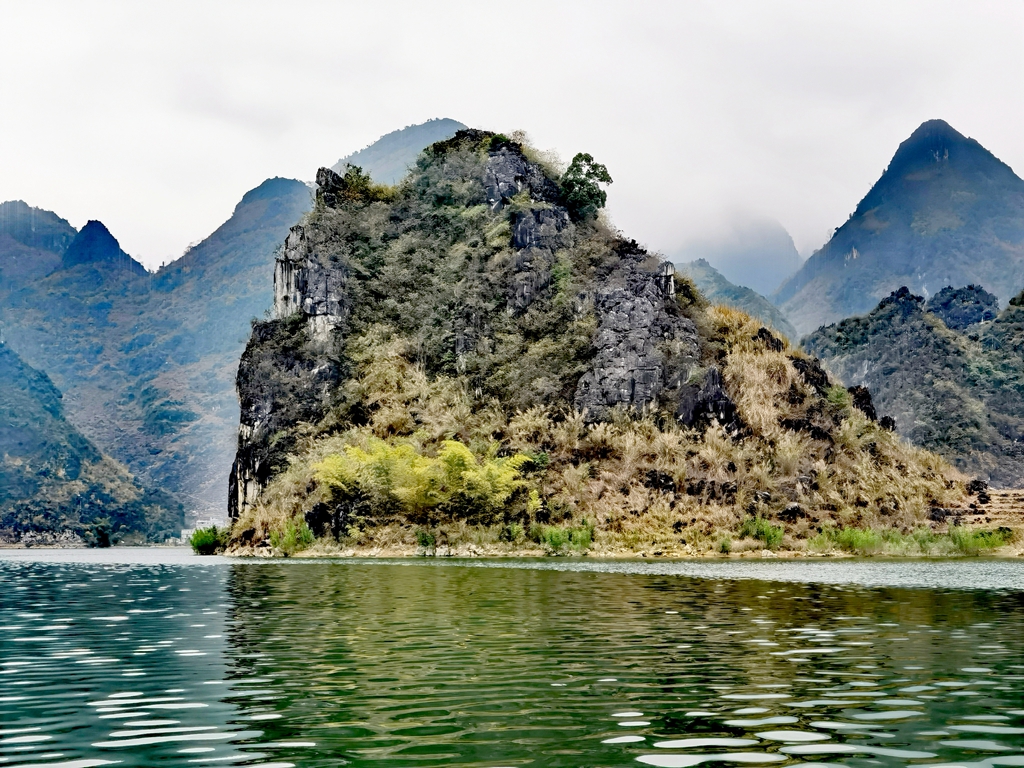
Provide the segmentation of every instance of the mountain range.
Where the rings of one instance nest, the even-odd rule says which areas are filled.
[[[865,314],[889,293],[904,285],[913,293],[928,298],[947,286],[982,285],[1005,303],[1024,287],[1024,181],[974,139],[964,137],[941,119],[923,123],[898,149],[883,174],[825,246],[810,257],[800,270],[780,287],[772,298],[802,335],[849,316]]]
[[[104,454],[65,419],[61,394],[46,374],[29,367],[5,343],[0,343],[0,514],[0,543],[23,542],[47,543],[85,541],[103,546],[123,540],[159,539],[177,534],[182,525],[182,509],[168,494],[149,491],[139,484],[124,465]]]
[[[191,519],[223,517],[227,480],[235,447],[239,410],[234,388],[236,368],[252,323],[273,305],[273,257],[290,230],[312,206],[311,190],[304,182],[274,177],[246,193],[223,225],[176,260],[151,274],[129,256],[100,221],[89,221],[79,232],[57,214],[14,201],[0,204],[0,337],[31,366],[45,372],[62,395],[67,420],[100,450],[123,462],[144,487],[161,489],[183,504]],[[454,121],[436,120],[391,134],[356,155],[371,173],[388,175],[389,168],[408,165],[427,144],[455,133]]]
[[[151,274],[129,255],[100,221],[90,221],[79,231],[58,215],[15,200],[0,204],[0,338],[26,369],[40,371],[61,398],[60,422],[87,442],[107,461],[121,462],[139,493],[166,492],[165,508],[182,503],[191,518],[222,516],[225,484],[235,452],[239,413],[234,387],[236,370],[251,329],[274,303],[273,268],[291,231],[312,209],[311,188],[303,182],[275,177],[244,194],[229,220],[179,259]],[[904,369],[895,364],[873,365],[894,350],[858,350],[824,332],[808,344],[849,384],[865,384],[877,394],[881,412],[892,411],[902,434],[1001,484],[1016,483],[1013,448],[1017,433],[1014,389],[1011,322],[1016,306],[998,311],[1022,286],[1021,248],[1024,241],[1024,182],[980,145],[939,121],[928,121],[901,145],[885,173],[833,238],[774,293],[775,308],[755,291],[728,279],[705,260],[680,266],[712,302],[743,310],[792,340],[825,322],[866,311],[901,284],[922,295],[921,314],[931,320],[900,325],[910,336],[939,323],[951,366],[995,366],[1002,374],[958,385],[983,418],[954,450],[942,443],[943,414],[915,401],[906,388],[919,385],[921,397],[953,406],[930,390],[941,356],[929,356],[928,377],[887,382]],[[402,178],[429,179],[438,169],[424,147],[446,145],[463,125],[445,118],[398,130],[336,164],[341,179],[350,165],[360,166],[374,182],[402,189]],[[768,259],[766,286],[795,255],[791,240],[764,231],[758,247],[725,249],[747,285],[768,242],[777,240],[779,258]],[[557,262],[538,277],[528,269],[516,277],[514,302],[529,302],[566,268]],[[515,244],[534,236],[554,255],[566,226],[538,212],[537,234],[513,231]],[[548,178],[534,202],[558,208],[557,180],[533,163],[530,171]],[[469,360],[475,332],[457,328],[455,360]],[[571,378],[552,372],[547,386],[564,389]],[[943,291],[947,285],[974,285],[973,289]],[[516,259],[535,252],[515,246]],[[415,289],[400,300],[420,301]],[[734,245],[754,242],[737,234]],[[456,238],[457,247],[480,247]],[[483,232],[483,244],[499,236]],[[473,317],[473,298],[463,310]],[[874,332],[861,335],[880,344]],[[878,317],[869,326],[886,327]]]
[[[894,418],[898,431],[913,443],[940,453],[964,471],[1002,487],[1020,487],[1024,482],[1024,293],[1016,297],[1000,312],[995,297],[977,285],[956,289],[944,289],[927,301],[903,287],[883,300],[871,313],[824,327],[804,339],[803,348],[822,359],[826,366],[847,384],[867,386],[878,412]]]

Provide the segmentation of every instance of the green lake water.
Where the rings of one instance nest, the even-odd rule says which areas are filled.
[[[585,561],[315,561],[239,562],[167,550],[55,551],[0,551],[0,768],[19,766],[438,766],[694,766],[699,765],[1024,766],[1024,561],[602,563]]]

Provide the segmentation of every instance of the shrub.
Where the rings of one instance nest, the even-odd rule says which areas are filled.
[[[316,480],[342,495],[359,492],[369,497],[371,508],[378,512],[396,508],[414,520],[425,520],[431,511],[461,512],[488,518],[503,510],[513,495],[528,486],[521,476],[524,467],[532,458],[522,453],[507,457],[497,457],[495,446],[480,459],[464,444],[456,440],[445,440],[435,457],[426,456],[411,442],[394,443],[377,438],[368,438],[366,447],[346,446],[343,453],[329,455],[314,467]]]
[[[417,529],[415,534],[418,546],[428,552],[432,552],[436,550],[436,535],[431,531],[424,529]]]
[[[593,541],[594,533],[594,525],[585,520],[582,525],[577,527],[546,526],[531,530],[532,535],[538,535],[539,543],[544,543],[552,554],[561,554],[567,547],[579,551],[588,550]]]
[[[271,531],[270,538],[272,546],[289,555],[307,548],[314,542],[315,538],[313,533],[304,520],[289,520],[286,524],[283,531]]]
[[[502,527],[498,537],[500,541],[511,543],[517,543],[524,539],[525,535],[523,525],[514,521]]]
[[[225,549],[228,539],[229,529],[225,528],[218,529],[215,525],[211,527],[194,531],[190,538],[190,544],[194,552],[199,555],[211,555],[221,552]]]
[[[730,554],[732,547],[732,540],[727,536],[720,540],[718,547],[719,552],[723,554]]]
[[[965,555],[975,556],[986,550],[996,549],[1008,543],[1012,537],[1012,530],[1004,527],[994,530],[968,530],[958,526],[952,528],[949,532],[949,538],[956,552]]]
[[[773,524],[769,521],[761,517],[748,517],[742,524],[739,535],[744,538],[748,537],[762,541],[767,549],[775,549],[781,545],[783,537],[783,528]]]
[[[847,527],[839,529],[829,526],[825,526],[820,533],[809,541],[809,546],[813,549],[821,550],[836,549],[856,554],[867,555],[877,554],[887,544],[894,546],[900,545],[903,541],[897,541],[891,537],[887,540],[876,530]]]

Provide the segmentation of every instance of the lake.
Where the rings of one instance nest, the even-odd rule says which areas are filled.
[[[0,766],[345,766],[585,766],[892,765],[1024,766],[1024,562],[1010,560],[758,562],[434,561],[239,561],[194,556],[174,549],[0,550]]]

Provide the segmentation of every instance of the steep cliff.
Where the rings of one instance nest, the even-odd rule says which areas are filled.
[[[552,527],[576,542],[601,537],[708,547],[735,531],[744,517],[781,516],[797,536],[829,521],[861,523],[879,520],[908,529],[926,518],[930,507],[956,504],[964,487],[938,458],[904,444],[869,417],[870,397],[835,385],[820,367],[742,312],[708,305],[693,284],[657,257],[567,202],[559,178],[522,146],[498,134],[467,130],[429,148],[398,187],[379,186],[350,167],[344,176],[321,168],[315,209],[287,237],[275,269],[275,319],[255,324],[239,368],[240,429],[229,500],[237,546],[319,537],[356,542],[413,537],[411,526],[491,525],[507,542]],[[594,180],[610,178],[588,157]],[[590,200],[604,199],[593,180]]]
[[[964,137],[942,120],[931,120],[921,125],[898,149],[884,173],[825,247],[814,254],[797,273],[780,287],[773,298],[801,333],[808,333],[825,324],[870,311],[881,299],[902,285],[927,299],[946,286],[983,285],[1005,303],[1024,287],[1024,181],[975,140]]]

